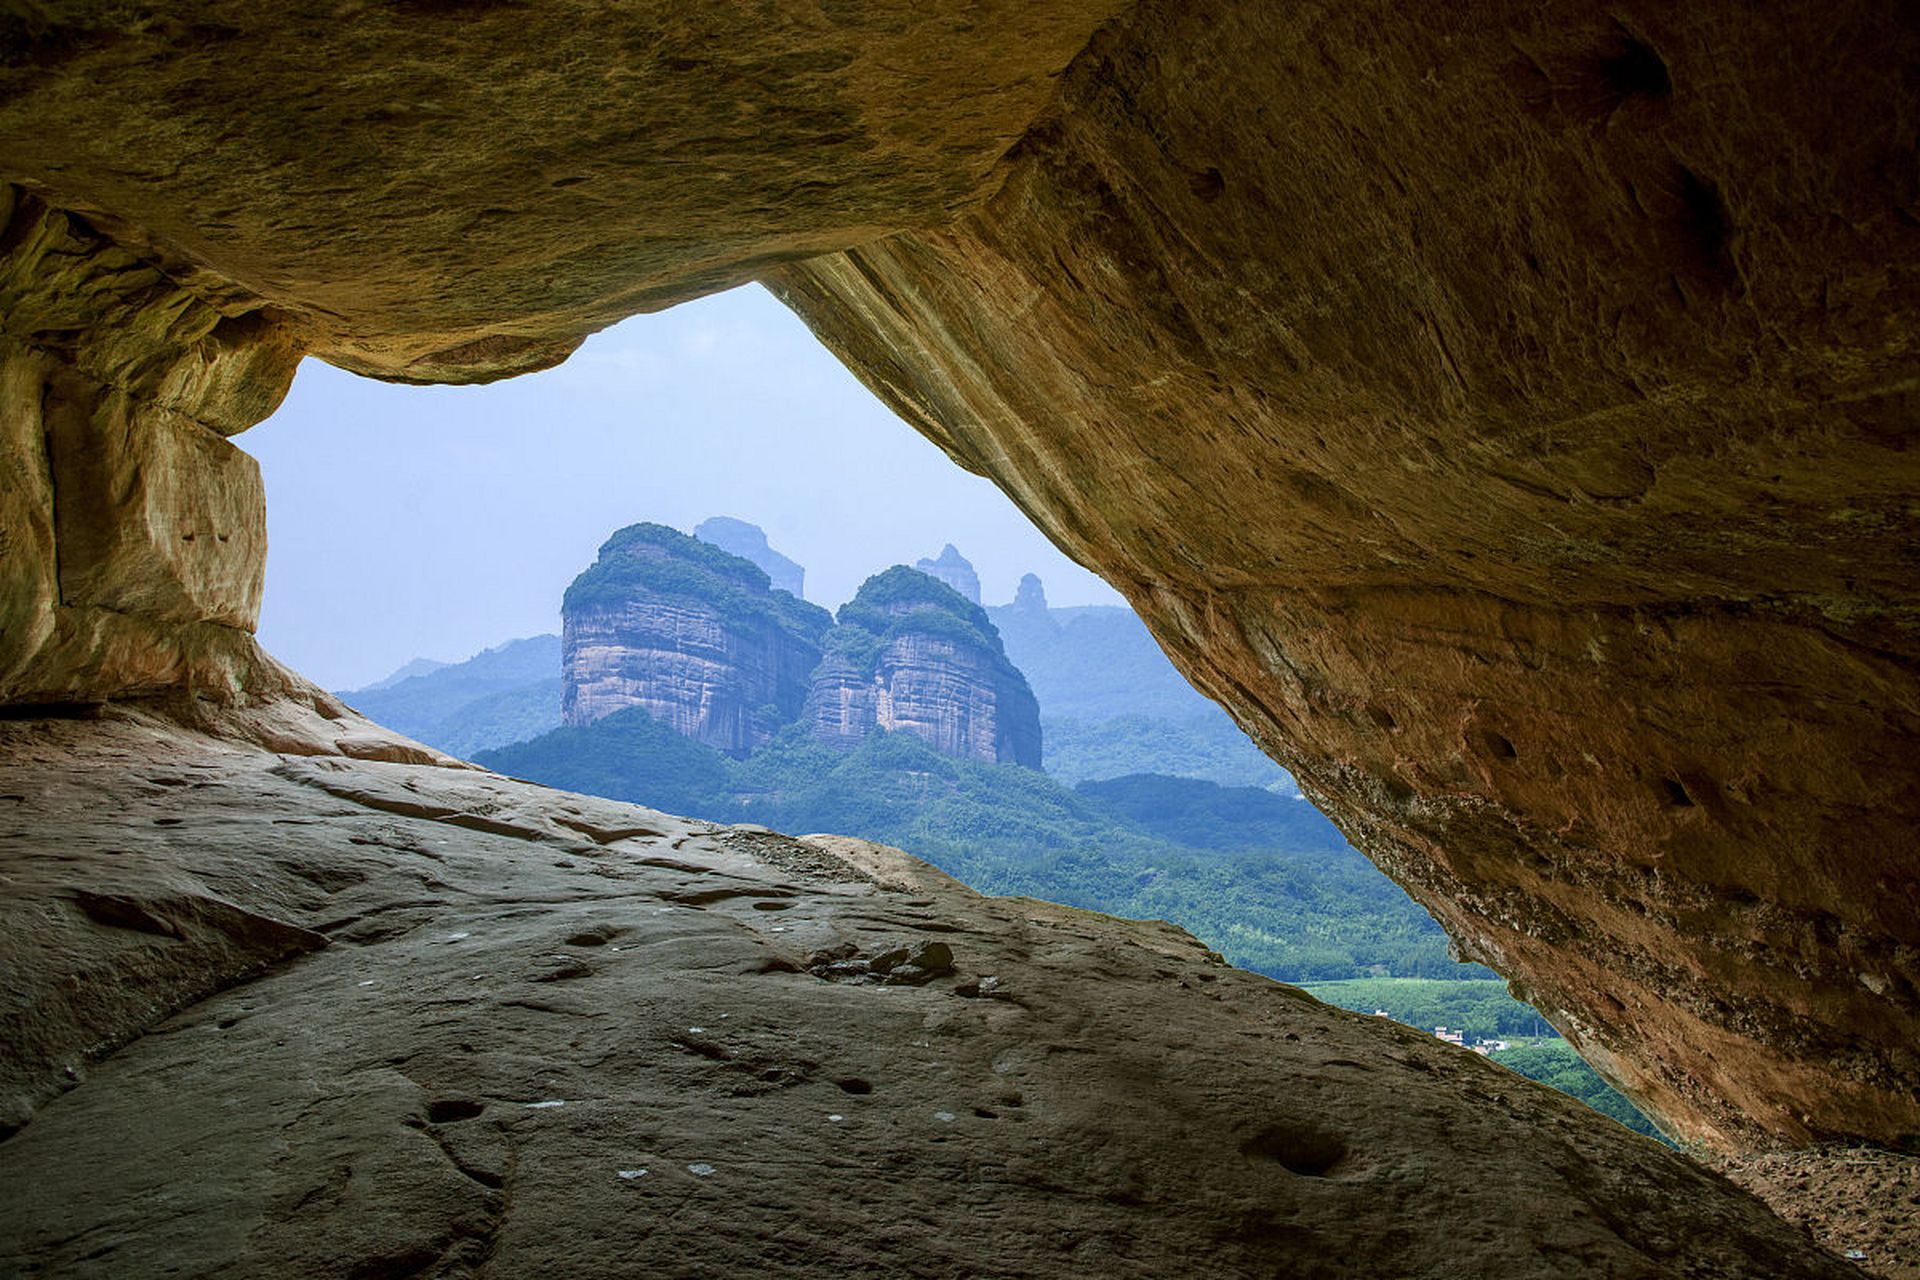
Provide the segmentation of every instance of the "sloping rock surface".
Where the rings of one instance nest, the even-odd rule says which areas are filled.
[[[0,1148],[0,1273],[27,1276],[690,1276],[1206,1276],[1841,1277],[1851,1274],[1730,1185],[1678,1155],[1470,1054],[1224,966],[1179,929],[976,895],[899,852],[852,841],[720,828],[471,771],[260,752],[117,711],[100,721],[13,721],[0,726],[1,860],[11,916],[0,949],[13,1006],[47,1033],[92,1023],[58,1054],[21,1055],[22,1037],[4,1039],[9,1088],[27,1087],[38,1109]],[[228,969],[216,994],[170,985],[170,965],[239,936],[272,943]],[[116,984],[75,981],[112,965]]]

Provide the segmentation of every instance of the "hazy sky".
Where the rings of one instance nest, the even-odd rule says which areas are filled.
[[[309,359],[280,411],[237,441],[259,459],[266,479],[270,543],[261,639],[272,653],[328,688],[359,688],[417,656],[457,660],[503,640],[559,629],[560,594],[614,529],[646,519],[688,531],[709,515],[732,515],[762,525],[773,546],[805,566],[807,598],[836,608],[873,572],[930,555],[950,540],[977,566],[986,604],[1008,601],[1022,572],[1038,572],[1053,604],[1121,603],[1111,588],[1061,555],[992,484],[964,472],[881,405],[770,294],[751,286],[620,324],[596,336],[560,368],[482,387],[407,387],[363,379]]]

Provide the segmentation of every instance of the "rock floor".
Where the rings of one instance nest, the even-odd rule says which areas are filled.
[[[113,711],[104,720],[0,723],[0,966],[7,997],[0,1033],[0,1276],[780,1277],[1841,1277],[1858,1275],[1717,1174],[1467,1052],[1224,965],[1184,932],[1020,899],[986,899],[894,849],[714,826],[463,769],[267,753]]]

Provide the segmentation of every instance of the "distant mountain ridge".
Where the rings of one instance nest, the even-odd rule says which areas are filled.
[[[559,724],[560,683],[559,678],[560,637],[549,634],[505,642],[457,664],[415,660],[380,682],[338,696],[369,718],[457,756],[540,735]]]
[[[1163,774],[1205,779],[1223,785],[1293,789],[1286,772],[1251,744],[1220,708],[1192,689],[1166,659],[1140,620],[1123,606],[1049,606],[1039,577],[1024,575],[1012,603],[980,610],[1038,705],[1043,768],[1069,784],[1136,774]],[[499,646],[462,663],[443,664],[419,658],[378,683],[341,694],[348,702],[381,722],[459,756],[539,736],[561,722],[561,638],[548,635]],[[854,685],[842,669],[817,692],[810,677],[802,697],[805,715],[820,715],[836,699],[846,698],[845,714],[862,722],[884,688],[891,704],[896,681],[890,675],[877,686],[869,654]],[[721,557],[729,545],[765,550],[763,560],[805,571],[767,545],[764,533],[746,521],[719,516],[696,525],[699,546]],[[930,564],[978,581],[965,557],[950,543]],[[824,611],[794,599],[792,607],[815,619],[833,621]],[[753,591],[748,570],[734,586],[721,585],[719,593]],[[1004,755],[1031,765],[1032,753],[1009,742]],[[957,717],[936,731],[958,742]],[[781,594],[764,562],[759,565],[770,593]],[[763,720],[780,724],[792,713],[789,708]],[[974,655],[984,670],[993,663],[984,649]],[[916,682],[904,681],[901,688],[917,699]],[[981,609],[961,599],[951,609]],[[753,704],[753,714],[780,703]]]
[[[770,546],[766,533],[758,526],[735,517],[717,516],[701,522],[693,531],[694,537],[751,562],[768,574],[772,589],[786,591],[798,599],[804,599],[804,567]]]

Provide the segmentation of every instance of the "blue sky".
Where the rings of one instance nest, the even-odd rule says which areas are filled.
[[[452,661],[509,638],[557,630],[559,596],[610,532],[649,519],[688,530],[707,516],[724,513],[761,524],[775,547],[806,566],[808,598],[834,608],[873,572],[957,545],[979,570],[986,603],[1005,602],[1023,572],[1039,573],[1054,604],[1121,603],[1110,587],[1060,554],[991,483],[965,473],[882,406],[770,294],[752,285],[610,327],[555,370],[481,387],[407,387],[363,379],[308,359],[280,411],[237,441],[259,459],[266,479],[270,548],[260,639],[273,654],[329,688],[358,688],[418,655]]]

